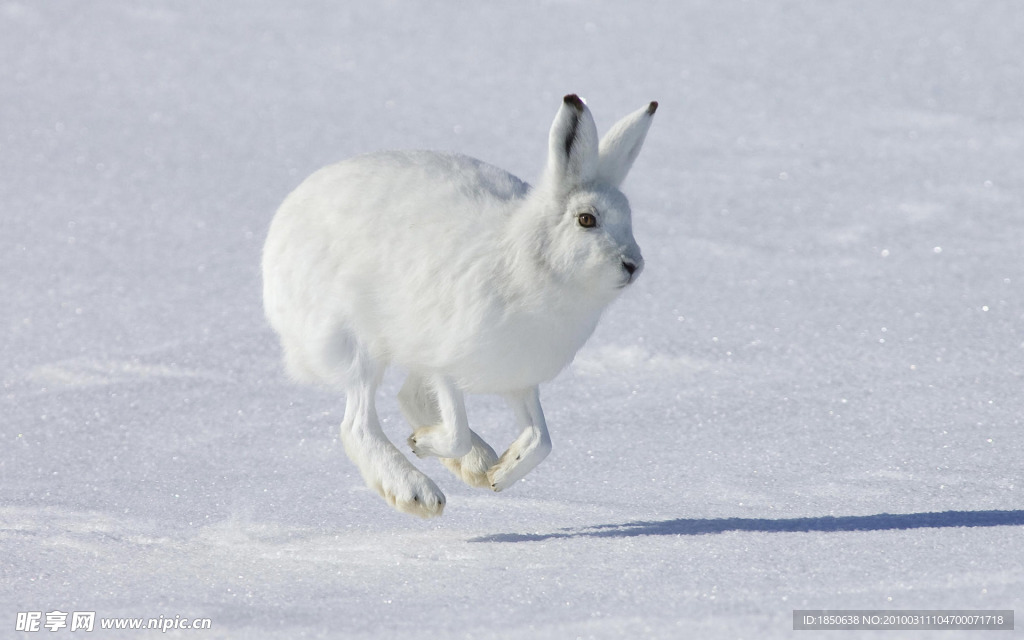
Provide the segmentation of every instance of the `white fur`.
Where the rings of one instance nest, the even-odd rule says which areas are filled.
[[[656,102],[622,119],[599,143],[593,118],[583,102],[573,95],[565,98],[550,130],[548,166],[535,189],[507,172],[466,156],[421,151],[383,152],[358,157],[318,170],[285,199],[273,220],[263,253],[264,300],[267,317],[280,337],[288,371],[297,380],[324,384],[345,391],[347,403],[340,437],[367,483],[399,510],[427,517],[441,514],[446,500],[436,485],[412,465],[383,434],[374,407],[376,390],[387,365],[396,364],[410,373],[398,399],[403,413],[415,430],[408,443],[418,456],[435,456],[468,484],[501,490],[525,476],[552,448],[538,396],[538,385],[557,376],[591,335],[604,308],[640,273],[644,262],[632,234],[629,204],[618,189],[643,143]],[[507,399],[522,433],[501,457],[468,426],[463,393],[496,393]],[[585,229],[577,218],[581,212],[596,216],[598,226]]]

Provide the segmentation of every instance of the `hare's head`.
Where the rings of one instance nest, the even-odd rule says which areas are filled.
[[[583,101],[575,95],[567,95],[551,127],[548,163],[537,194],[548,224],[545,250],[549,267],[560,277],[600,296],[613,296],[639,276],[644,264],[640,250],[633,236],[629,203],[619,188],[640,150],[657,106],[655,102],[623,118],[599,141],[593,117]]]

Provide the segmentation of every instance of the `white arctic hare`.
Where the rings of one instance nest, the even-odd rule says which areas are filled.
[[[318,170],[285,199],[271,224],[262,259],[266,316],[281,339],[288,371],[297,380],[327,384],[347,393],[340,438],[367,483],[398,510],[426,517],[442,514],[445,495],[385,437],[375,411],[375,393],[387,365],[394,363],[410,373],[398,397],[401,411],[415,430],[407,442],[418,456],[435,456],[469,485],[503,490],[523,477],[549,453],[551,445],[539,399],[538,385],[557,376],[591,335],[604,308],[641,273],[644,261],[632,234],[630,207],[618,188],[638,154],[658,104],[654,102],[620,120],[600,142],[590,111],[577,95],[567,95],[551,127],[547,165],[539,184],[533,188],[505,171],[466,156],[421,151],[373,153]],[[468,426],[464,401],[465,392],[500,394],[510,403],[522,432],[501,457]]]

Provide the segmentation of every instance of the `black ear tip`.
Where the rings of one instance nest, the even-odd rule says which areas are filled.
[[[647,113],[652,116],[656,111],[658,107],[659,106],[657,101],[651,101],[647,109]]]
[[[579,112],[582,112],[584,109],[584,104],[582,100],[575,94],[568,94],[563,99],[564,103],[571,106]]]

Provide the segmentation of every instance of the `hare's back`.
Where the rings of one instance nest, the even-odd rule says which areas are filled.
[[[510,211],[528,191],[529,186],[508,172],[468,156],[427,151],[388,151],[359,156],[324,168],[310,176],[283,202],[274,222],[294,243],[291,248],[305,255],[324,252],[331,254],[326,266],[337,260],[352,268],[368,260],[366,267],[380,268],[382,263],[416,265],[424,269],[437,259],[449,263],[455,257],[468,257],[499,236]]]
[[[296,261],[309,265],[313,263],[332,271],[343,264],[352,269],[360,263],[421,261],[421,266],[442,256],[464,255],[470,247],[495,239],[510,212],[525,195],[530,187],[508,172],[468,156],[427,151],[388,151],[359,156],[326,167],[312,174],[287,197],[275,215],[269,233],[264,259],[271,265]]]
[[[384,183],[393,180],[409,183],[421,180],[443,192],[448,188],[462,196],[503,202],[523,197],[529,188],[522,180],[502,169],[466,155],[431,151],[385,151],[357,157],[346,162],[358,167],[365,167],[379,173]]]
[[[358,156],[324,168],[311,176],[297,191],[307,191],[322,195],[322,200],[340,215],[348,216],[385,214],[390,218],[408,216],[420,221],[434,215],[450,220],[459,216],[477,216],[500,211],[526,195],[529,188],[522,180],[502,169],[465,155],[427,151],[387,151]]]

